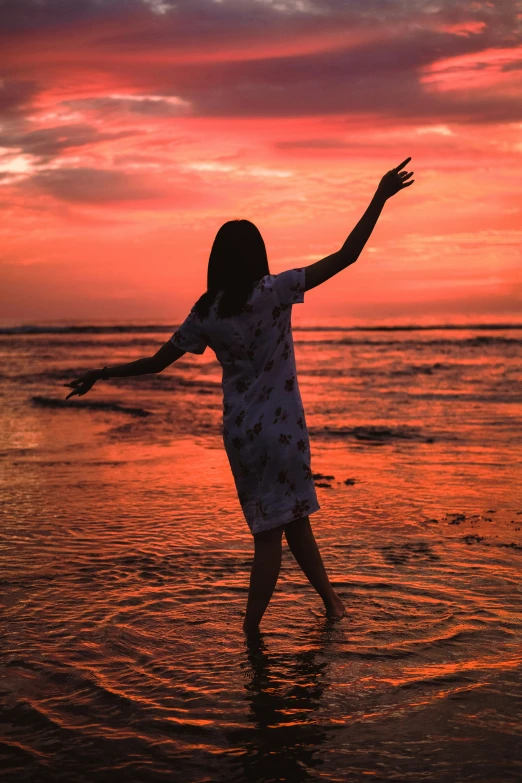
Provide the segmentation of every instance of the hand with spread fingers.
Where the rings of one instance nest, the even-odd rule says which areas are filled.
[[[72,381],[73,382],[62,384],[65,386],[72,387],[74,390],[67,395],[66,400],[74,395],[78,395],[80,396],[86,394],[91,389],[95,382],[101,378],[100,370],[90,370],[79,378]]]
[[[413,184],[414,180],[406,182],[413,174],[415,172],[400,171],[411,159],[411,157],[409,157],[400,164],[386,173],[381,180],[377,189],[377,192],[381,194],[387,200],[401,190]]]

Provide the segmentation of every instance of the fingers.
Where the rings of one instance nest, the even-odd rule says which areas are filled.
[[[392,170],[398,172],[399,172],[401,168],[402,168],[411,160],[411,156],[406,159],[394,169]]]
[[[86,394],[89,390],[93,384],[88,384],[84,382],[78,381],[76,382],[72,382],[68,384],[64,384],[62,385],[71,387],[76,384],[77,388],[75,388],[66,396],[66,400],[75,395],[79,395],[80,396]],[[77,385],[81,383],[83,385]]]
[[[87,393],[91,387],[90,385],[86,388],[75,389],[67,395],[66,400],[75,395],[81,396]]]

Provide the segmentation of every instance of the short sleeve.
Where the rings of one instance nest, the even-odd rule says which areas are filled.
[[[183,351],[198,354],[202,354],[207,346],[207,341],[202,331],[201,322],[193,308],[182,324],[178,328],[174,333],[170,339],[171,342]]]
[[[273,275],[272,286],[280,305],[290,305],[304,302],[305,284],[305,268],[301,267],[284,271],[274,276]]]

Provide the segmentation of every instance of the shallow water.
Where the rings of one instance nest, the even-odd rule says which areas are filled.
[[[322,605],[285,546],[280,578],[257,640],[246,641],[241,629],[254,544],[237,499],[221,438],[221,371],[210,349],[198,357],[188,354],[161,374],[101,382],[87,395],[66,401],[65,383],[93,366],[129,361],[153,353],[173,333],[171,328],[1,334],[2,532],[1,765],[8,781],[261,781],[470,781],[481,783],[521,779],[522,628],[520,567],[522,563],[521,419],[522,329],[386,330],[295,329],[296,360],[312,445],[312,463],[321,510],[310,517],[331,579],[348,606],[346,619],[328,624]]]

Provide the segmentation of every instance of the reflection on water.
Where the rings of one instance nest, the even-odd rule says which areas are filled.
[[[477,783],[517,780],[522,763],[520,722],[522,641],[520,568],[522,515],[519,431],[522,332],[495,330],[344,332],[324,329],[296,332],[296,357],[311,436],[313,467],[321,510],[311,518],[332,582],[350,609],[341,623],[327,623],[321,603],[285,546],[280,579],[258,635],[247,639],[241,631],[253,544],[241,513],[220,436],[220,369],[209,350],[201,357],[187,356],[160,375],[116,380],[98,386],[82,400],[65,403],[62,383],[87,368],[149,355],[170,332],[19,334],[0,336],[6,361],[1,381],[2,530],[0,694],[2,725],[0,763],[7,781],[261,781],[470,781]]]
[[[328,644],[328,631],[323,630],[317,640],[317,646],[313,645],[309,649],[288,654],[270,655],[262,633],[247,640],[247,655],[250,671],[246,673],[245,689],[250,712],[247,718],[248,727],[226,731],[225,735],[230,743],[242,749],[241,762],[242,772],[244,780],[288,780],[303,781],[311,779],[310,771],[323,763],[316,752],[327,739],[327,732],[315,718],[320,705],[325,685],[327,662],[318,660]],[[320,623],[325,628],[326,622]]]

